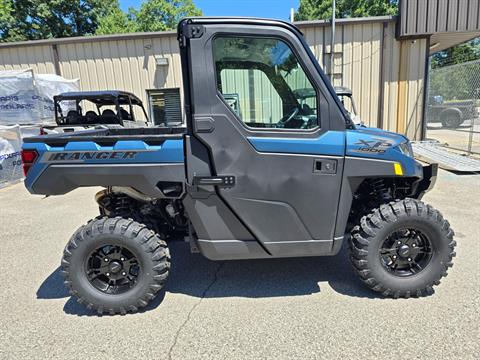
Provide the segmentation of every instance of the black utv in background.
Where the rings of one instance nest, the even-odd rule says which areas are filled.
[[[54,97],[55,115],[55,121],[58,126],[43,126],[44,133],[55,132],[69,132],[88,129],[96,126],[103,125],[110,127],[142,127],[147,126],[149,122],[147,114],[140,99],[130,92],[107,90],[105,91],[69,92],[60,94]]]

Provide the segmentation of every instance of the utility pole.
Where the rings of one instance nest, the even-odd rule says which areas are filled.
[[[294,8],[291,8],[290,11],[290,22],[293,23],[294,21]]]
[[[335,16],[336,8],[336,1],[332,0],[332,18],[331,23],[332,21],[331,28],[331,39],[330,60],[330,76],[332,84],[333,84],[334,72],[334,54],[335,34],[335,20],[336,14]]]

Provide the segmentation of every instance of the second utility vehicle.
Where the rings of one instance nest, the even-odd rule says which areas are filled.
[[[115,90],[107,90],[103,91],[67,92],[54,96],[55,120],[57,126],[42,126],[42,134],[65,132],[82,131],[86,129],[100,126],[113,127],[143,127],[148,125],[149,121],[141,100],[136,96],[128,92]]]
[[[60,195],[82,186],[105,186],[96,196],[101,215],[76,231],[65,248],[62,261],[65,284],[81,303],[101,313],[131,313],[148,304],[163,288],[170,271],[168,240],[180,237],[188,239],[192,250],[214,260],[249,259],[336,255],[347,239],[353,268],[366,286],[386,296],[405,298],[430,294],[451,265],[455,247],[454,232],[439,211],[421,201],[422,195],[434,185],[437,171],[436,165],[423,166],[414,160],[410,143],[404,136],[377,129],[355,126],[298,29],[286,22],[250,19],[191,18],[179,23],[178,34],[183,73],[187,130],[160,128],[116,129],[94,130],[71,134],[49,135],[25,139],[22,155],[26,174],[25,186],[33,194]],[[299,102],[298,89],[309,89],[315,96]],[[241,113],[230,106],[232,94],[241,106]]]

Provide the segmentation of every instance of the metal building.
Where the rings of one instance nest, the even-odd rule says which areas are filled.
[[[339,19],[336,23],[333,50],[333,64],[330,64],[331,54],[331,25],[329,21],[296,22],[318,60],[335,85],[342,85],[352,89],[361,118],[366,124],[406,134],[413,139],[423,138],[425,130],[425,86],[428,74],[428,58],[431,54],[480,35],[480,0],[402,0],[398,17],[382,17]],[[55,73],[67,78],[80,78],[81,90],[119,89],[133,92],[147,104],[151,115],[156,122],[179,120],[182,85],[179,51],[175,32],[157,32],[45,40],[11,43],[0,43],[0,70],[33,68],[37,73]]]

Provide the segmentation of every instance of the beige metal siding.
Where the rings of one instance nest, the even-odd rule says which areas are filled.
[[[351,89],[354,95],[358,111],[362,120],[368,125],[377,126],[379,121],[379,102],[381,65],[381,50],[383,27],[382,22],[341,25],[336,26],[334,50],[334,68],[330,67],[330,48],[331,30],[330,26],[301,28],[310,47],[323,69],[329,76],[333,73],[333,86],[345,86]]]
[[[10,47],[4,48],[0,50],[0,70],[19,70],[31,68],[37,73],[55,73],[53,51],[51,46],[46,45],[44,46],[36,46]]]
[[[59,60],[61,73],[65,78],[80,78],[80,85],[82,90],[91,90],[114,89],[130,91],[138,96],[146,103],[146,89],[173,88],[181,86],[181,71],[178,44],[174,36],[154,38],[91,42],[86,42],[58,45]],[[156,57],[168,58],[168,66],[157,66]]]
[[[420,36],[430,34],[437,32],[462,32],[479,30],[480,0],[401,0],[399,10],[400,21],[398,33],[399,37],[412,36]]]

